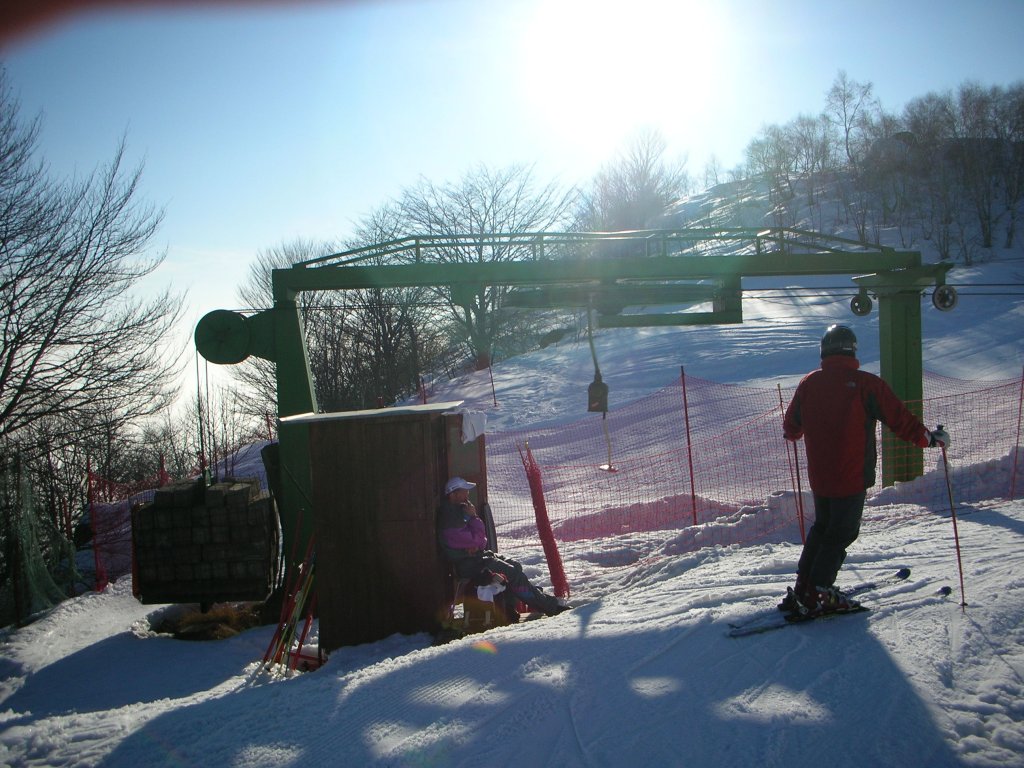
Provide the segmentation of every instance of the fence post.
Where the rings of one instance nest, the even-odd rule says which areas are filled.
[[[94,483],[94,478],[91,468],[91,459],[87,458],[87,502],[89,510],[89,518],[92,529],[95,572],[95,591],[100,592],[106,587],[108,582],[106,569],[101,560],[99,549],[100,537],[98,522],[95,510]]]
[[[684,366],[680,366],[686,436],[689,471],[691,490],[692,521],[694,526],[698,525],[695,487],[695,478],[693,460],[691,435],[689,418],[685,370]]]
[[[527,441],[525,449],[520,445],[519,450],[530,488],[538,532],[547,562],[554,592],[557,597],[565,598],[569,597],[569,587],[548,515],[544,496],[540,466],[533,457]]]
[[[1017,468],[1021,439],[1022,409],[1024,409],[1024,368],[1022,368],[1021,383],[1018,407],[1018,419],[1017,430],[1014,453],[1014,460],[1011,475],[1011,485],[1009,498],[1011,501],[1015,499],[1015,492]]]

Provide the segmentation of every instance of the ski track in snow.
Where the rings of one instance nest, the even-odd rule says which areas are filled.
[[[423,635],[337,651],[316,673],[284,675],[262,672],[258,663],[273,628],[262,627],[218,643],[184,643],[146,631],[146,620],[163,610],[138,605],[123,584],[72,600],[3,640],[4,684],[0,712],[0,756],[14,766],[252,765],[349,764],[389,766],[478,764],[485,754],[497,765],[677,765],[748,765],[817,767],[823,750],[839,766],[1012,765],[1024,751],[1024,578],[1014,575],[1024,522],[1024,501],[962,510],[959,521],[969,605],[962,611],[948,515],[902,515],[895,524],[868,524],[843,570],[846,584],[887,575],[905,564],[913,567],[911,578],[864,596],[872,611],[745,638],[725,638],[727,623],[769,609],[791,577],[799,547],[786,543],[708,550],[624,568],[573,612],[432,647]],[[851,733],[874,734],[837,749],[836,740]],[[955,587],[949,598],[935,594],[944,583]]]

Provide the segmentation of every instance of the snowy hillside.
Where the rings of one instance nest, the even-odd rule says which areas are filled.
[[[916,767],[1024,765],[1024,501],[999,498],[1005,486],[993,483],[987,499],[968,505],[956,502],[965,584],[961,592],[948,495],[925,507],[901,502],[896,494],[875,499],[839,579],[845,586],[911,567],[911,578],[864,597],[871,611],[744,638],[727,637],[728,624],[769,612],[792,579],[800,546],[788,542],[712,548],[678,555],[673,529],[567,544],[561,556],[574,564],[573,596],[583,603],[573,611],[433,647],[428,636],[394,637],[370,645],[340,649],[316,672],[287,675],[259,668],[274,627],[253,628],[227,640],[190,644],[153,632],[160,618],[181,608],[138,605],[125,577],[104,590],[67,601],[25,628],[4,631],[0,648],[0,763],[13,766],[641,766]],[[745,324],[729,328],[602,330],[595,339],[614,408],[674,381],[682,364],[695,376],[729,383],[791,383],[817,363],[817,340],[827,323],[843,320],[858,330],[866,368],[877,370],[877,315],[855,319],[836,292],[808,293],[803,281],[792,290],[745,298]],[[948,313],[925,310],[925,367],[948,376],[984,380],[1019,376],[1024,358],[1024,297],[989,287],[1023,282],[1024,263],[1017,251],[949,277],[961,292],[960,307]],[[434,387],[433,400],[462,400],[489,413],[488,431],[577,420],[593,370],[587,342],[566,341],[494,367],[494,395],[486,372]],[[548,584],[540,545],[511,550],[535,581]],[[955,468],[973,474],[983,487],[991,465]]]

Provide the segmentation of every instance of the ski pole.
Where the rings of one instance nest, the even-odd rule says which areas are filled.
[[[942,443],[941,450],[948,497],[952,519],[961,593],[961,607],[964,612],[967,605],[965,597],[963,572],[957,518],[954,504],[948,464],[946,446]],[[938,425],[937,429],[941,430],[943,425]]]
[[[806,543],[805,520],[801,482],[799,453],[797,440],[792,441],[793,452],[791,457],[787,445],[787,459],[790,464],[791,481],[794,485],[794,489],[796,493],[795,506],[798,520],[801,543]],[[782,393],[781,384],[777,384],[780,408],[784,419],[785,416],[785,407]]]
[[[799,526],[802,543],[806,543],[805,520],[805,515],[804,502],[802,492],[802,483],[800,469],[800,462],[797,442],[793,441],[794,464],[796,477],[797,499],[797,503]]]

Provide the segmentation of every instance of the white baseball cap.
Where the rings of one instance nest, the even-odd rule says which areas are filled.
[[[455,476],[448,481],[445,487],[445,495],[449,495],[456,490],[464,489],[468,490],[476,487],[476,483],[469,482],[459,476]]]

